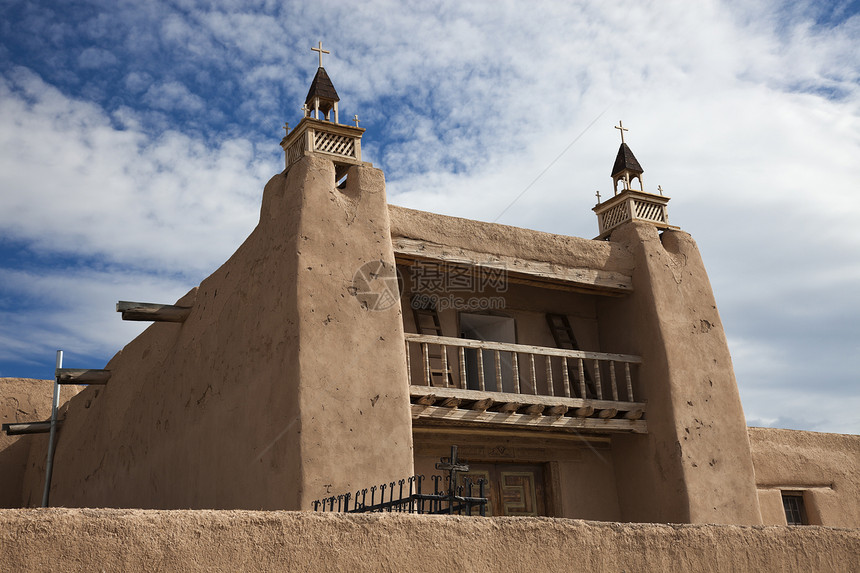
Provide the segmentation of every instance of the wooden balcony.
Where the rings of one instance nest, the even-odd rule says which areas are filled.
[[[413,421],[418,424],[499,427],[521,427],[559,431],[624,432],[646,433],[645,402],[636,400],[634,392],[636,366],[642,362],[639,356],[581,351],[405,333]]]

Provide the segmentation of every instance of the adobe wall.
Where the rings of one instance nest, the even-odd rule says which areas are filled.
[[[0,378],[0,423],[19,423],[49,420],[51,416],[53,387],[55,381],[17,378]],[[15,436],[9,436],[4,431],[0,435],[0,508],[16,508],[22,506],[22,494],[25,474],[30,454],[31,444],[38,443],[37,450],[43,454],[42,464],[44,464],[48,438],[48,434],[34,434]],[[61,411],[66,402],[81,390],[80,386],[64,385],[61,388]],[[39,488],[35,503],[41,503],[43,489]]]
[[[856,558],[860,551],[860,530],[808,527],[625,524],[542,518],[494,518],[437,516],[318,514],[303,512],[90,510],[0,510],[0,571],[124,571],[128,570],[208,572],[331,571],[465,571],[567,571],[616,572],[620,571],[773,572],[794,571],[841,572],[856,571]]]
[[[630,251],[620,244],[554,234],[515,227],[436,214],[389,205],[392,238],[401,237],[425,241],[436,244],[462,248],[483,253],[505,255],[522,259],[550,262],[570,266],[618,272],[629,275],[633,268],[633,259]]]
[[[748,428],[749,436],[763,521],[767,524],[785,524],[786,520],[782,502],[781,491],[802,491],[807,513],[810,523],[841,527],[860,527],[860,435],[848,435],[768,428]]]
[[[643,362],[639,367],[640,388],[647,402],[648,435],[613,435],[619,501],[623,520],[666,523],[720,523],[761,524],[746,426],[727,342],[705,268],[695,243],[688,233],[667,230],[660,235],[654,226],[630,222],[613,231],[610,240],[627,246],[634,255],[633,293],[623,298],[598,300],[601,347],[642,356]]]
[[[399,307],[375,310],[368,306],[368,293],[357,292],[351,280],[360,266],[369,260],[393,265],[382,172],[367,165],[350,167],[345,188],[336,188],[332,161],[309,155],[269,181],[264,192],[260,223],[229,260],[176,304],[193,307],[185,323],[154,323],[109,362],[112,378],[103,388],[89,387],[72,400],[57,450],[51,496],[52,505],[94,507],[304,509],[328,491],[346,491],[396,475],[412,474],[411,425],[404,348],[390,342],[403,339]],[[34,470],[28,480],[31,490],[40,478]]]

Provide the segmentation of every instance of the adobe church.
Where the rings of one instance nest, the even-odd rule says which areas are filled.
[[[621,140],[614,162],[606,150],[613,191],[596,204],[597,238],[571,237],[417,211],[387,204],[383,172],[361,159],[362,127],[340,123],[337,91],[320,62],[303,107],[303,117],[282,139],[286,168],[265,184],[259,224],[228,261],[174,304],[119,302],[122,319],[153,321],[102,368],[57,370],[60,383],[87,384],[60,408],[49,489],[51,507],[311,510],[313,500],[435,471],[434,464],[456,444],[470,467],[461,477],[487,480],[488,515],[561,517],[616,522],[754,524],[816,524],[860,528],[860,438],[854,436],[747,427],[722,324],[702,258],[692,237],[669,221],[669,197],[644,185],[644,172],[618,124]],[[49,440],[44,422],[51,384],[6,380],[3,394],[16,396],[17,411],[2,405],[9,433],[0,444],[4,507],[34,507],[42,500]]]

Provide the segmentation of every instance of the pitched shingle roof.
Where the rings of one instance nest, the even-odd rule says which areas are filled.
[[[339,101],[338,95],[328,75],[323,67],[319,67],[311,84],[305,103],[310,104],[316,95],[322,100]]]
[[[629,147],[626,143],[621,143],[612,171],[611,177],[626,169],[632,172],[640,174],[644,172],[642,168]]]

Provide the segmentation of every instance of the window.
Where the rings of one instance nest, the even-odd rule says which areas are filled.
[[[806,525],[809,523],[807,519],[802,491],[782,491],[782,497],[786,520],[788,525]]]

